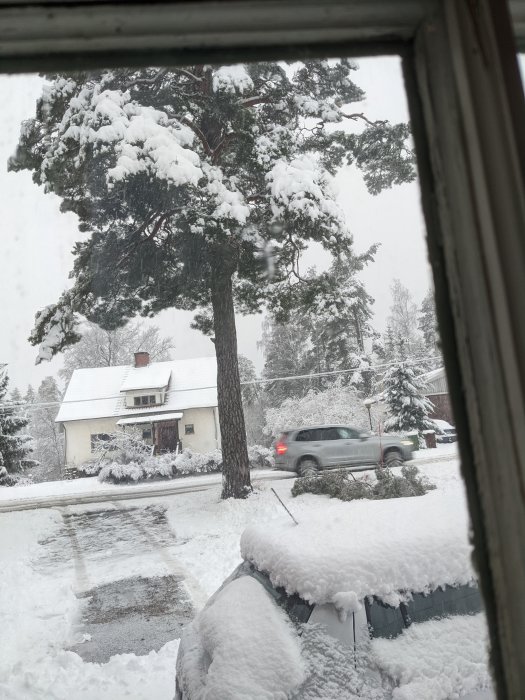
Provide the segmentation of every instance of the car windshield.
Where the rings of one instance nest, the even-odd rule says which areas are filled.
[[[408,601],[396,606],[387,605],[375,596],[365,599],[365,605],[367,620],[372,637],[392,638],[398,636],[402,631],[413,623],[420,623],[428,620],[459,615],[475,614],[482,610],[482,603],[479,588],[469,585],[456,586],[448,586],[440,587],[429,593],[413,593]]]

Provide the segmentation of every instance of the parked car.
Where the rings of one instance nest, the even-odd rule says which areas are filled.
[[[295,471],[302,476],[312,476],[322,469],[335,468],[344,466],[353,467],[376,464],[383,461],[390,467],[399,466],[405,461],[412,459],[413,442],[386,435],[377,436],[348,426],[338,425],[323,425],[297,428],[283,432],[274,443],[275,467],[282,470]]]
[[[250,526],[241,537],[241,551],[244,559],[183,632],[177,659],[176,700],[202,700],[213,697],[233,699],[279,697],[297,700],[389,700],[404,697],[475,700],[495,700],[488,669],[487,633],[480,595],[471,566],[466,509],[461,492],[454,503],[435,493],[422,497],[345,504],[323,501],[321,509],[303,520],[299,514],[299,525],[272,522]]]
[[[433,422],[437,425],[436,436],[436,441],[439,443],[451,443],[457,441],[457,437],[456,428],[446,421],[437,419],[433,419]]]

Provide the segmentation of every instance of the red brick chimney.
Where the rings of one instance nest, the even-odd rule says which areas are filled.
[[[150,357],[148,352],[144,351],[134,352],[135,361],[133,365],[137,368],[144,367],[149,365]]]

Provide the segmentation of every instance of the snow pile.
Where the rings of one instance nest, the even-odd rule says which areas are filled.
[[[468,537],[469,521],[463,492],[456,488],[444,494],[436,491],[421,497],[345,503],[307,495],[300,497],[303,508],[291,507],[300,525],[281,520],[248,527],[241,539],[241,555],[269,574],[273,583],[286,589],[289,593],[296,592],[307,601],[318,603],[333,602],[352,592],[360,601],[367,595],[376,595],[385,602],[395,605],[402,599],[400,591],[425,592],[445,584],[466,584],[475,579],[470,560],[471,548]]]
[[[59,651],[56,656],[41,660],[37,665],[31,666],[25,659],[5,684],[0,681],[0,693],[2,697],[11,700],[41,700],[45,698],[56,700],[150,700],[172,700],[174,692],[175,676],[174,672],[179,640],[166,643],[158,652],[152,651],[147,656],[137,656],[133,654],[114,655],[107,664],[85,663],[75,652]]]
[[[393,700],[442,700],[471,692],[491,686],[488,662],[487,631],[484,613],[471,616],[458,616],[414,624],[395,639],[376,639],[372,641],[372,649],[378,665],[392,677],[397,686],[393,692]]]
[[[232,582],[216,595],[193,623],[185,638],[184,655],[177,667],[179,683],[188,696],[195,700],[210,698],[217,700],[257,700],[284,699],[303,682],[305,675],[298,636],[284,612],[276,606],[269,595],[256,580],[250,577],[242,577]],[[247,629],[245,620],[250,620],[252,624]]]
[[[234,65],[222,66],[214,70],[213,77],[213,89],[216,93],[220,91],[233,94],[238,93],[242,94],[253,89],[253,82],[244,65],[240,64]]]

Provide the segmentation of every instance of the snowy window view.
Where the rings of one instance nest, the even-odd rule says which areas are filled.
[[[1,76],[0,185],[4,210],[2,336],[0,363],[0,518],[3,526],[0,620],[4,643],[0,663],[0,695],[5,698],[76,700],[324,699],[430,700],[495,698],[489,673],[487,628],[469,540],[469,518],[459,464],[456,430],[441,350],[407,103],[399,58],[110,69],[70,74]]]

